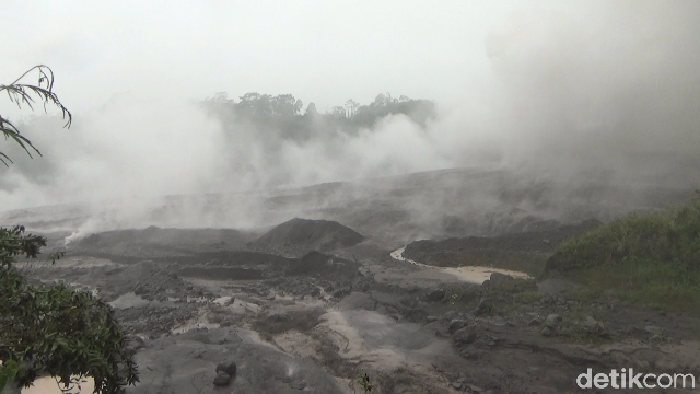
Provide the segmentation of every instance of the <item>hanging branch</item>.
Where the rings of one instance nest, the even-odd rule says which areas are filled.
[[[68,119],[64,128],[68,128],[71,126],[72,116],[68,109],[60,102],[57,95],[53,92],[54,78],[54,73],[49,67],[42,65],[38,65],[28,70],[12,83],[8,85],[4,85],[0,84],[0,92],[6,91],[11,101],[20,108],[26,105],[33,110],[36,101],[34,96],[38,96],[43,103],[45,112],[47,112],[47,105],[52,104],[56,106],[61,110],[63,119]],[[10,120],[0,115],[0,129],[5,139],[12,139],[33,159],[31,150],[42,157],[41,152],[34,146],[30,140],[20,134],[20,132]],[[37,84],[21,83],[22,80],[35,70],[39,72],[39,78]],[[0,151],[0,162],[6,166],[13,161],[4,153]]]

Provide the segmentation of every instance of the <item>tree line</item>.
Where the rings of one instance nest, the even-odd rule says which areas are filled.
[[[237,124],[244,124],[264,132],[277,131],[282,138],[305,140],[323,133],[343,132],[354,136],[362,129],[372,129],[378,121],[390,115],[405,115],[414,123],[424,128],[436,115],[435,103],[428,100],[413,100],[404,95],[396,97],[388,93],[381,93],[376,96],[374,101],[368,104],[362,105],[350,99],[343,105],[334,106],[327,113],[320,113],[313,102],[309,103],[303,111],[304,103],[291,94],[270,95],[254,92],[244,94],[237,99],[230,99],[227,92],[219,92],[199,103],[208,111],[222,118],[224,122],[235,119]]]

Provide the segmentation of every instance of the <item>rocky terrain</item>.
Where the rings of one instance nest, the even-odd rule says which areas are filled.
[[[290,191],[265,199],[267,223],[252,229],[177,229],[166,224],[93,232],[66,244],[65,240],[86,218],[78,208],[57,207],[3,213],[1,223],[34,225],[50,238],[49,250],[66,249],[67,256],[54,265],[33,261],[23,262],[35,280],[68,282],[108,300],[129,332],[141,375],[140,384],[126,389],[126,393],[363,393],[358,375],[366,372],[374,393],[554,393],[581,392],[574,380],[588,368],[603,371],[616,368],[697,373],[700,368],[700,316],[641,308],[603,294],[591,299],[580,287],[564,279],[538,279],[547,257],[565,240],[597,226],[599,222],[633,210],[655,209],[682,199],[687,190],[665,189],[629,197],[635,203],[622,207],[622,189],[589,189],[557,200],[553,187],[508,183],[508,174],[466,171],[416,175],[391,181],[391,188],[378,184],[358,198],[344,183]],[[446,271],[445,267],[482,266],[489,279]],[[528,274],[519,279],[499,273],[502,268]],[[423,220],[417,207],[432,200],[425,213],[435,217]],[[445,186],[440,190],[424,187],[437,179]],[[223,371],[235,362],[235,373]],[[482,185],[477,200],[474,185]],[[468,208],[459,201],[472,201]]]

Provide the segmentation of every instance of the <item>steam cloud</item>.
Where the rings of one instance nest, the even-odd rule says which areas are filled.
[[[358,136],[323,137],[304,143],[277,140],[272,151],[268,139],[240,125],[233,135],[225,135],[221,124],[191,103],[157,96],[121,95],[94,112],[75,114],[74,126],[68,131],[59,130],[61,123],[51,118],[36,118],[23,125],[25,134],[33,138],[46,158],[31,161],[6,144],[2,146],[17,162],[0,177],[0,206],[6,209],[71,202],[113,199],[120,202],[113,212],[96,218],[82,230],[138,224],[144,212],[163,205],[165,195],[205,193],[239,195],[226,215],[232,227],[255,225],[257,203],[241,194],[252,189],[285,187],[483,164],[486,157],[498,157],[500,165],[521,170],[529,176],[571,179],[589,170],[610,182],[638,179],[671,185],[699,184],[700,114],[700,3],[692,1],[607,1],[545,7],[527,6],[493,27],[484,44],[492,73],[484,76],[485,83],[455,99],[438,100],[440,116],[425,131],[402,116],[389,117]],[[205,207],[195,202],[189,216],[180,218],[180,225],[200,226],[217,220],[216,213],[205,214]]]

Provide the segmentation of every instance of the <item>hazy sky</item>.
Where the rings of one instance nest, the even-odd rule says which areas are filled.
[[[321,111],[350,99],[369,103],[379,91],[447,102],[461,100],[470,93],[490,86],[494,75],[493,59],[489,59],[489,36],[505,32],[522,36],[507,43],[522,51],[551,50],[556,41],[571,38],[550,22],[584,26],[591,39],[606,37],[598,35],[601,29],[609,30],[611,43],[621,44],[620,39],[645,40],[644,30],[664,30],[674,23],[681,26],[700,11],[695,0],[596,0],[536,1],[532,0],[356,1],[212,1],[49,1],[5,0],[2,13],[8,16],[0,27],[4,53],[0,81],[8,81],[35,64],[47,64],[57,72],[57,90],[68,106],[76,112],[105,103],[112,95],[128,91],[154,91],[191,98],[202,98],[221,90],[237,96],[253,90],[272,94],[292,93],[307,103],[314,100]],[[608,43],[600,42],[600,52],[604,52]],[[634,52],[637,45],[619,49]],[[531,24],[521,15],[530,15]],[[582,42],[569,42],[573,48]]]
[[[74,127],[65,132],[43,120],[26,125],[28,134],[45,154],[44,159],[30,161],[20,152],[0,143],[18,161],[11,169],[0,169],[0,206],[15,207],[97,197],[229,191],[287,183],[304,184],[478,164],[480,151],[500,151],[512,166],[537,165],[567,181],[587,165],[602,166],[623,178],[632,173],[655,173],[658,180],[688,183],[700,161],[700,0],[610,0],[312,1],[48,1],[4,0],[3,4],[1,81],[6,84],[35,64],[49,65],[56,73],[55,91],[74,114]],[[284,140],[276,152],[267,152],[261,136],[236,125],[234,135],[226,135],[218,122],[181,101],[204,98],[221,90],[236,96],[253,91],[272,94],[291,93],[306,103],[315,102],[320,112],[351,99],[367,104],[381,91],[438,101],[441,117],[424,131],[400,117],[388,119],[355,138],[319,139],[300,144]],[[0,99],[0,112],[15,116],[11,104]],[[644,158],[652,152],[655,161]]]
[[[363,102],[370,102],[377,93],[407,94],[411,97],[437,99],[453,98],[489,77],[491,67],[485,48],[487,35],[515,9],[536,6],[532,1],[266,1],[153,1],[8,1],[3,1],[3,14],[8,16],[0,27],[5,55],[0,73],[0,80],[7,81],[35,64],[48,64],[57,74],[57,90],[66,104],[77,111],[105,102],[112,94],[143,89],[159,89],[196,98],[203,98],[217,91],[227,91],[237,96],[252,91],[271,93],[292,93],[306,102],[315,101],[319,109],[343,103],[350,98]]]

